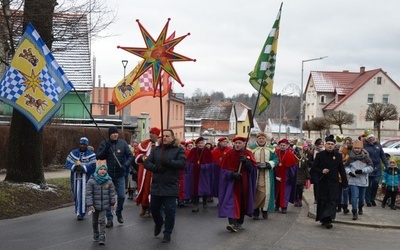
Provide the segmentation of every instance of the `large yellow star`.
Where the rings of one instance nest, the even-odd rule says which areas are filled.
[[[41,89],[40,83],[43,82],[42,79],[39,78],[40,72],[39,72],[36,76],[34,71],[32,68],[31,75],[28,75],[20,71],[19,72],[24,76],[25,80],[26,81],[20,83],[23,84],[27,85],[26,89],[24,90],[27,91],[30,87],[35,94],[36,87],[37,88],[39,88],[43,93],[42,87]]]
[[[167,34],[168,26],[170,20],[169,18],[166,24],[160,34],[156,42],[147,31],[141,24],[138,19],[137,21],[138,23],[143,37],[146,44],[146,48],[128,47],[117,47],[123,49],[144,59],[141,64],[137,74],[133,80],[134,81],[137,79],[151,67],[153,76],[153,85],[155,92],[159,84],[161,73],[161,69],[165,71],[178,82],[183,86],[181,81],[172,64],[172,62],[177,61],[196,61],[196,60],[184,56],[177,53],[173,52],[174,47],[187,36],[191,34],[189,33],[186,35],[175,39],[171,38],[167,38]]]

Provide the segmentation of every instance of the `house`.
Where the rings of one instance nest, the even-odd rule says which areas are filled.
[[[221,137],[227,137],[232,139],[236,134],[236,118],[233,102],[211,102],[208,98],[204,101],[187,102],[185,108],[185,140],[194,140],[201,136],[205,137],[205,139],[213,144]]]
[[[323,117],[325,112],[330,111],[345,111],[354,115],[355,119],[354,124],[344,126],[343,135],[355,138],[362,134],[364,130],[374,128],[373,122],[365,120],[368,105],[372,103],[390,103],[395,105],[399,112],[400,104],[400,100],[398,97],[400,93],[400,87],[389,77],[387,73],[380,68],[366,71],[364,67],[360,67],[360,72],[350,72],[346,70],[340,72],[320,71],[311,71],[307,83],[305,91],[305,121],[311,120],[315,117]],[[381,138],[398,137],[399,121],[384,121],[381,125]],[[330,134],[339,134],[340,132],[337,126],[331,126]]]

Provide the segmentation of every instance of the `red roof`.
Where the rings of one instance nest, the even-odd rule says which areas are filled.
[[[387,74],[381,70],[383,69],[375,69],[368,71],[354,72],[344,71],[340,72],[318,71],[311,71],[310,78],[312,78],[316,92],[331,93],[338,95],[338,99],[336,103],[334,99],[324,107],[324,110],[334,110],[374,76],[378,73],[382,71],[385,75]]]

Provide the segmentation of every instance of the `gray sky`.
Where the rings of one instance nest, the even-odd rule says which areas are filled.
[[[155,40],[170,17],[169,34],[176,30],[176,37],[192,33],[174,48],[177,53],[197,59],[197,62],[177,62],[173,64],[185,86],[181,87],[177,82],[174,86],[174,92],[183,92],[187,96],[191,96],[196,88],[201,88],[203,92],[222,91],[227,96],[242,93],[250,94],[256,92],[249,83],[248,73],[253,69],[263,45],[271,29],[282,1],[272,0],[250,0],[246,1],[230,0],[156,0],[148,1],[126,0],[107,0],[107,5],[117,12],[117,21],[104,32],[115,36],[93,41],[92,50],[97,59],[96,75],[101,75],[102,83],[113,88],[123,77],[123,68],[121,60],[125,59],[129,61],[126,70],[127,74],[137,65],[141,58],[117,48],[117,46],[138,47],[146,47],[135,19],[138,19]],[[310,70],[335,71],[349,70],[356,73],[362,65],[368,70],[382,68],[396,83],[400,84],[400,1],[396,0],[373,1],[369,0],[286,0],[283,4],[273,93],[287,93],[297,90],[287,85],[297,85],[300,91],[302,60],[328,56],[328,58],[304,63],[304,89]]]

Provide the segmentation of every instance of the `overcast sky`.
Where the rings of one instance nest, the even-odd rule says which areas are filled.
[[[141,58],[117,48],[117,46],[146,47],[135,19],[138,19],[155,40],[170,17],[169,34],[176,30],[176,37],[192,33],[174,48],[177,53],[196,59],[198,62],[175,62],[174,66],[185,86],[181,87],[177,82],[174,86],[174,92],[181,92],[190,97],[197,88],[201,88],[203,92],[222,91],[227,97],[241,93],[251,94],[255,91],[248,82],[248,73],[253,69],[263,45],[272,27],[282,1],[272,0],[249,0],[245,1],[233,0],[154,0],[150,1],[124,0],[107,0],[107,5],[117,13],[117,20],[104,32],[115,36],[95,40],[92,45],[92,51],[97,59],[96,75],[101,75],[101,83],[114,87],[123,76],[123,68],[121,60],[128,60],[127,74],[137,65]],[[357,72],[362,65],[368,70],[382,68],[396,83],[400,85],[400,0],[375,1],[371,0],[285,0],[283,4],[273,92],[287,94],[300,91],[302,60],[328,56],[324,59],[304,63],[304,89],[310,70],[337,71],[347,70]]]

